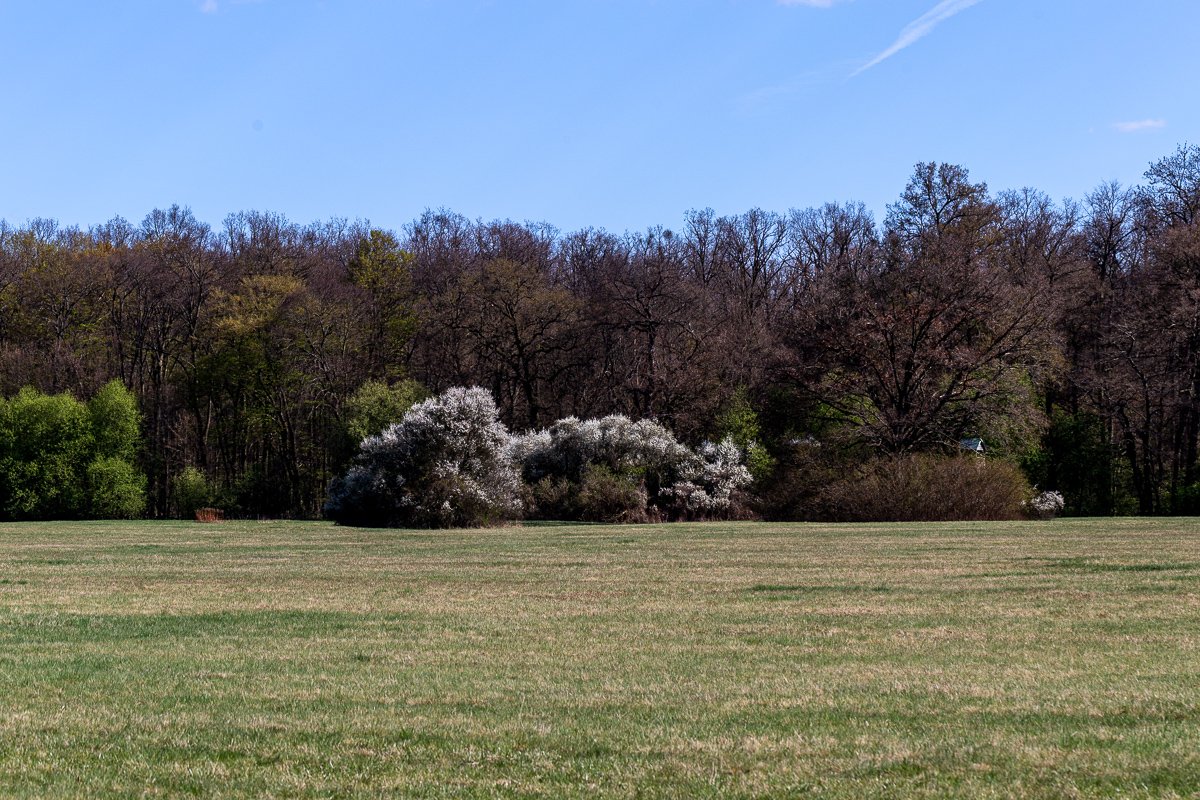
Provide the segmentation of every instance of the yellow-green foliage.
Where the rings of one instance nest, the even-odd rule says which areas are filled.
[[[428,396],[426,389],[415,381],[405,380],[390,386],[385,381],[366,381],[347,401],[345,408],[346,430],[351,439],[357,444],[367,437],[381,433],[388,426],[399,422],[411,407]]]
[[[103,387],[87,405],[68,393],[49,395],[27,387],[10,399],[0,398],[0,519],[45,519],[91,517],[130,517],[140,514],[144,505],[145,478],[131,462],[139,444],[138,431],[140,419],[132,393],[115,380]]]
[[[208,506],[213,503],[213,491],[204,473],[199,469],[193,466],[189,466],[173,479],[171,487],[171,499],[174,512],[183,518],[188,519],[193,517],[197,509]]]
[[[750,401],[748,392],[745,387],[739,387],[725,407],[717,422],[718,439],[725,437],[731,438],[745,453],[745,463],[755,481],[762,481],[770,475],[776,466],[776,461],[762,443],[762,434],[759,418]]]
[[[87,484],[90,495],[90,516],[107,519],[126,519],[138,517],[144,511],[146,479],[129,461],[109,456],[100,456],[87,466]]]
[[[86,405],[90,416],[96,454],[131,462],[135,457],[139,442],[140,415],[134,395],[119,381],[114,380],[104,385]]]

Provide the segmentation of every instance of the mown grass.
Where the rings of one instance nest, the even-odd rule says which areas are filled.
[[[1038,523],[827,526],[807,525],[551,526],[458,532],[371,531],[301,523],[180,523],[0,525],[0,794],[6,796],[413,797],[1198,797],[1200,789],[1200,523],[1192,520],[1109,520]]]

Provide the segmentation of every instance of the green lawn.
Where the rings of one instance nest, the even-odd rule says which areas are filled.
[[[1200,520],[1096,520],[1043,523],[845,526],[746,524],[655,526],[549,526],[461,532],[368,531],[313,523],[104,523],[0,525],[0,796],[616,797],[1200,797]]]

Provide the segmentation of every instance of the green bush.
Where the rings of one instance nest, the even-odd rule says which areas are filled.
[[[562,476],[545,476],[534,483],[525,485],[525,495],[523,502],[529,517],[537,519],[556,520],[571,520],[577,518],[577,508],[576,499],[578,486]]]
[[[69,394],[46,395],[31,388],[26,388],[4,403],[4,412],[0,417],[5,432],[0,437],[4,450],[0,455],[0,514],[9,519],[71,518],[80,516],[86,504],[83,473],[94,449],[92,426],[86,407]]]
[[[766,481],[771,477],[778,463],[764,445],[757,441],[752,441],[744,446],[746,467],[755,481]]]
[[[590,465],[585,467],[579,481],[573,481],[561,476],[547,476],[527,487],[525,503],[528,516],[539,519],[558,520],[574,520],[594,522],[647,522],[648,494],[639,479],[632,475],[619,473],[603,465]]]
[[[647,491],[629,478],[601,465],[589,465],[584,470],[575,500],[578,517],[582,521],[635,523],[647,521]]]
[[[146,477],[126,460],[109,456],[102,456],[91,463],[87,469],[87,480],[90,502],[90,517],[102,519],[128,519],[137,517],[143,513],[145,506]]]
[[[120,459],[132,463],[139,445],[140,416],[134,395],[119,381],[113,380],[100,389],[87,405],[91,420],[96,456]]]
[[[769,478],[777,465],[776,460],[762,443],[762,434],[759,416],[750,402],[748,390],[744,387],[739,387],[726,405],[722,413],[717,420],[717,434],[713,439],[719,441],[726,437],[731,439],[745,452],[745,464],[755,482],[764,482]]]
[[[214,494],[204,473],[194,466],[188,466],[172,480],[171,489],[171,503],[176,514],[182,518],[189,519],[193,518],[197,509],[207,507],[214,503]]]
[[[144,501],[145,480],[131,463],[138,446],[139,417],[133,397],[118,381],[105,385],[86,406],[68,393],[48,395],[27,386],[11,399],[0,399],[0,519],[66,519],[93,516],[130,516],[141,512]]]

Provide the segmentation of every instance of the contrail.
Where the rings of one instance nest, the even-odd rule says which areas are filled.
[[[941,22],[976,4],[982,0],[942,0],[936,6],[908,25],[902,30],[895,42],[876,56],[870,61],[853,72],[851,78],[858,75],[918,41],[929,33]]]

